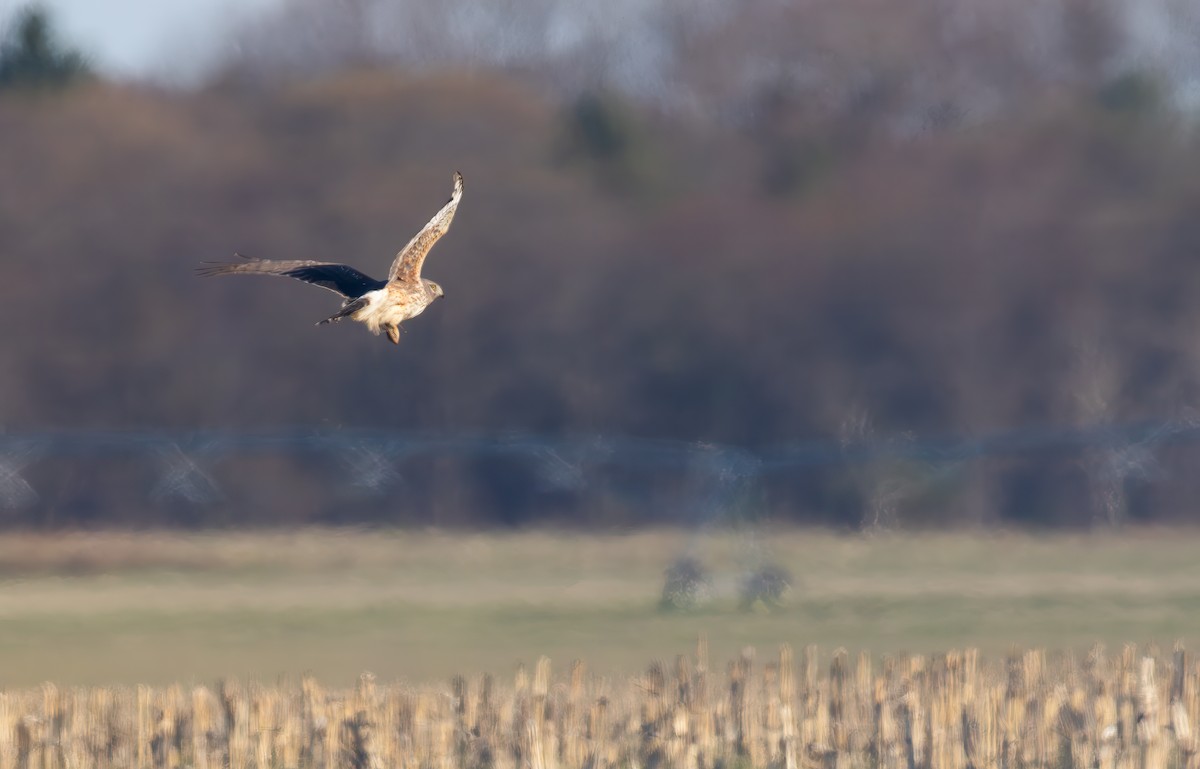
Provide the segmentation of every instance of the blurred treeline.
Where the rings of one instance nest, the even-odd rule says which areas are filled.
[[[322,39],[296,35],[321,4],[292,3],[290,14],[246,33],[253,42],[203,85],[186,91],[85,80],[64,88],[8,88],[0,94],[1,401],[6,430],[368,428],[401,431],[626,435],[760,448],[804,439],[867,446],[1016,429],[1189,419],[1200,397],[1200,123],[1182,107],[1169,69],[1121,64],[1119,19],[1065,0],[1050,64],[1024,49],[1024,27],[979,21],[977,37],[933,36],[922,23],[940,8],[933,0],[904,12],[886,3],[766,4],[679,36],[672,82],[624,87],[614,62],[601,56],[592,82],[581,57],[575,77],[482,57],[411,62],[352,36],[332,37],[325,58],[292,47]],[[396,461],[401,480],[375,494],[352,494],[320,460],[258,454],[209,464],[225,501],[199,507],[153,497],[155,463],[127,458],[28,457],[21,471],[41,496],[4,514],[11,524],[188,524],[350,522],[473,524],[549,522],[607,525],[686,520],[698,514],[693,472],[598,478],[578,487],[545,489],[522,462],[465,456]],[[950,468],[900,462],[772,476],[728,501],[729,515],[840,525],[1077,524],[1191,520],[1197,496],[1196,448],[1183,444],[985,458]],[[264,278],[196,279],[193,267],[240,252],[262,257],[343,260],[377,276],[448,195],[452,169],[464,172],[467,191],[451,233],[438,244],[424,268],[447,292],[393,347],[356,324],[312,328],[338,304],[334,295],[292,281]]]

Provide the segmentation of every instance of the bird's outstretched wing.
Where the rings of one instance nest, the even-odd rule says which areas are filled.
[[[240,262],[208,264],[197,269],[198,274],[204,276],[235,274],[258,274],[286,276],[325,288],[348,298],[358,298],[369,291],[382,288],[385,284],[347,265],[306,260],[274,260],[258,259],[242,256],[248,261]]]
[[[389,282],[396,280],[415,283],[419,281],[422,264],[429,251],[439,238],[447,232],[463,193],[463,176],[455,171],[453,189],[451,198],[443,207],[405,247],[397,253],[388,275]]]

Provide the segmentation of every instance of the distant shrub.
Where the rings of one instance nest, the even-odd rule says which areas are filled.
[[[1163,98],[1161,86],[1155,78],[1143,72],[1129,71],[1120,74],[1108,80],[1099,88],[1096,98],[1100,105],[1111,112],[1133,115],[1141,115],[1156,112],[1162,104]]]
[[[592,92],[581,95],[572,106],[569,116],[569,128],[577,151],[599,160],[614,160],[626,153],[634,142],[636,130],[631,113],[618,99],[602,94]]]
[[[802,193],[828,174],[835,167],[835,157],[829,145],[816,139],[797,138],[793,139],[779,139],[769,143],[764,152],[764,166],[761,176],[761,185],[764,193],[771,197],[782,198]]]
[[[743,610],[764,609],[768,610],[780,607],[794,583],[793,576],[789,570],[779,564],[765,564],[748,575],[742,586],[740,605]]]
[[[589,168],[599,183],[610,191],[622,193],[643,191],[656,185],[660,174],[661,153],[651,140],[650,133],[631,104],[614,94],[602,91],[584,92],[565,110],[560,159]]]
[[[660,606],[663,611],[685,611],[695,609],[711,600],[711,578],[709,572],[698,559],[690,556],[680,556],[665,570],[665,579]]]
[[[43,7],[32,5],[19,10],[10,29],[0,44],[0,88],[24,87],[38,89],[62,87],[90,74],[90,69],[85,59],[80,53],[66,48],[58,41],[50,15]]]

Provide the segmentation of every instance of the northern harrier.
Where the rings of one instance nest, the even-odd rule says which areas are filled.
[[[253,274],[277,275],[295,278],[335,292],[344,297],[343,305],[337,313],[317,324],[336,322],[346,318],[365,323],[372,333],[377,334],[384,329],[392,342],[398,344],[401,323],[420,314],[436,299],[444,295],[441,285],[421,277],[421,267],[432,246],[448,230],[463,192],[463,176],[455,171],[452,196],[446,204],[396,256],[389,271],[387,281],[379,281],[345,264],[304,260],[272,260],[243,257],[248,261],[207,265],[196,270],[200,275]]]

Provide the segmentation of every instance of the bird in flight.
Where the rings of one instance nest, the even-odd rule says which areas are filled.
[[[394,345],[399,343],[401,323],[420,314],[436,299],[444,296],[442,287],[435,282],[421,277],[422,264],[431,248],[448,230],[463,193],[463,176],[455,171],[451,198],[396,256],[385,281],[376,280],[356,269],[344,264],[306,260],[270,260],[239,256],[247,261],[204,265],[196,271],[201,275],[256,274],[287,276],[336,292],[345,299],[338,313],[316,323],[320,325],[348,318],[364,323],[376,336],[383,330]]]

